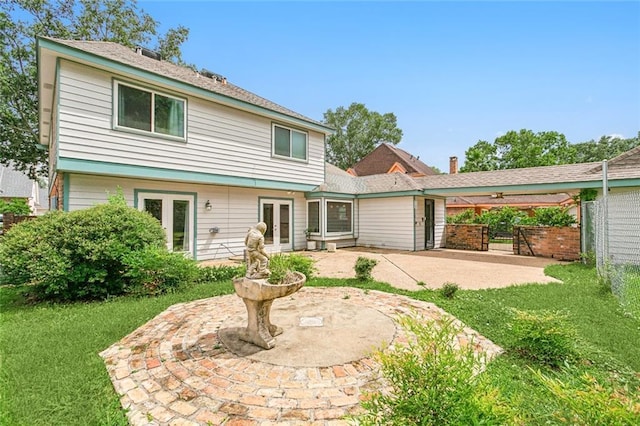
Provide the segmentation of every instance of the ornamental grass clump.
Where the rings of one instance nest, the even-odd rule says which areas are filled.
[[[271,273],[267,281],[272,284],[280,284],[285,283],[298,278],[290,273],[294,272],[299,272],[305,275],[308,280],[313,277],[316,271],[314,264],[314,260],[308,257],[296,254],[274,254],[269,260],[269,269]]]
[[[613,381],[600,380],[588,373],[580,374],[577,383],[569,384],[558,379],[547,376],[539,371],[533,370],[534,375],[552,397],[561,403],[552,415],[560,424],[583,425],[592,425],[631,426],[640,424],[640,388],[634,389],[630,386],[617,384]]]
[[[429,320],[412,316],[406,316],[399,319],[400,326],[412,337],[407,344],[398,344],[374,353],[374,358],[380,363],[382,375],[381,388],[365,394],[362,406],[365,412],[353,418],[362,425],[459,425],[484,424],[516,424],[516,416],[503,399],[497,389],[489,385],[481,372],[485,358],[475,352],[473,342],[459,345],[457,337],[463,330],[450,319]]]
[[[566,315],[560,312],[554,312],[545,310],[537,311],[525,311],[513,309],[513,318],[509,326],[514,340],[511,349],[523,357],[547,366],[556,368],[577,358],[575,341],[577,333],[575,329],[568,323]]]

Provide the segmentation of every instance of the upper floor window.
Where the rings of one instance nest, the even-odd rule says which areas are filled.
[[[273,124],[273,151],[274,155],[284,157],[302,160],[307,160],[307,143],[308,137],[307,133]]]
[[[153,91],[115,82],[117,100],[115,107],[116,127],[132,129],[185,139],[185,134],[186,100]]]

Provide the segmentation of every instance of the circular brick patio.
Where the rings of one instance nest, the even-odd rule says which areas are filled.
[[[378,366],[369,355],[371,345],[361,346],[362,355],[339,360],[335,364],[313,361],[321,346],[305,344],[295,357],[296,362],[286,363],[287,352],[259,353],[255,356],[240,356],[227,349],[218,335],[246,315],[245,306],[237,295],[227,295],[172,306],[147,323],[101,353],[112,381],[132,425],[219,425],[315,424],[320,425],[348,424],[343,417],[357,412],[364,392],[378,385]],[[375,314],[394,319],[400,315],[413,313],[428,319],[435,319],[447,314],[432,304],[386,293],[342,287],[338,288],[304,288],[292,296],[275,301],[273,308],[275,314],[279,303],[293,316],[302,317],[305,313],[296,312],[291,306],[320,301],[326,306],[348,304],[356,316],[359,310],[376,310]],[[500,348],[466,327],[460,340],[473,339],[479,349],[492,356],[499,352]],[[347,351],[352,350],[358,339],[335,338],[330,343],[339,353],[342,346]],[[408,336],[394,323],[391,343],[405,342]],[[317,328],[325,344],[333,326],[345,327],[345,324],[327,324]],[[276,350],[281,337],[283,348],[290,344],[282,334],[276,338]],[[376,336],[376,325],[372,324],[369,334]],[[380,334],[378,346],[386,340]],[[311,333],[315,330],[311,327],[304,333]]]

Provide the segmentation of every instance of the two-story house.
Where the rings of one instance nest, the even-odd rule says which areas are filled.
[[[242,254],[246,230],[260,220],[268,223],[266,242],[272,252],[304,248],[307,211],[305,194],[323,183],[325,176],[325,137],[333,130],[325,125],[233,85],[224,77],[207,71],[199,72],[163,61],[145,49],[132,49],[110,42],[76,41],[39,38],[38,43],[40,142],[50,150],[50,197],[53,207],[69,211],[88,207],[106,201],[108,194],[121,190],[130,205],[149,212],[161,221],[166,231],[169,249],[187,252],[201,260]]]
[[[145,49],[131,49],[116,43],[39,38],[38,48],[40,143],[48,147],[50,154],[50,201],[53,209],[76,210],[105,202],[110,194],[121,190],[129,204],[158,218],[166,230],[169,249],[190,253],[195,259],[208,260],[242,254],[247,229],[262,220],[269,226],[265,235],[267,249],[272,252],[305,249],[307,239],[336,243],[338,247],[359,245],[414,250],[439,247],[444,243],[444,196],[428,196],[411,178],[392,175],[356,177],[325,163],[325,139],[333,129],[236,86],[220,75],[167,63]]]

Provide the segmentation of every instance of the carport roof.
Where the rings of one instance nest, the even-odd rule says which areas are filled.
[[[354,177],[332,165],[327,165],[326,174],[327,183],[317,188],[315,192],[349,193],[355,196],[364,196],[376,194],[403,194],[420,193],[438,196],[465,195],[475,195],[499,192],[505,194],[525,194],[579,191],[584,188],[601,188],[603,179],[601,162],[583,163],[491,171],[436,175],[413,178],[402,173],[383,174],[360,177]],[[640,146],[617,156],[608,162],[608,171],[607,175],[609,187],[640,187]]]

